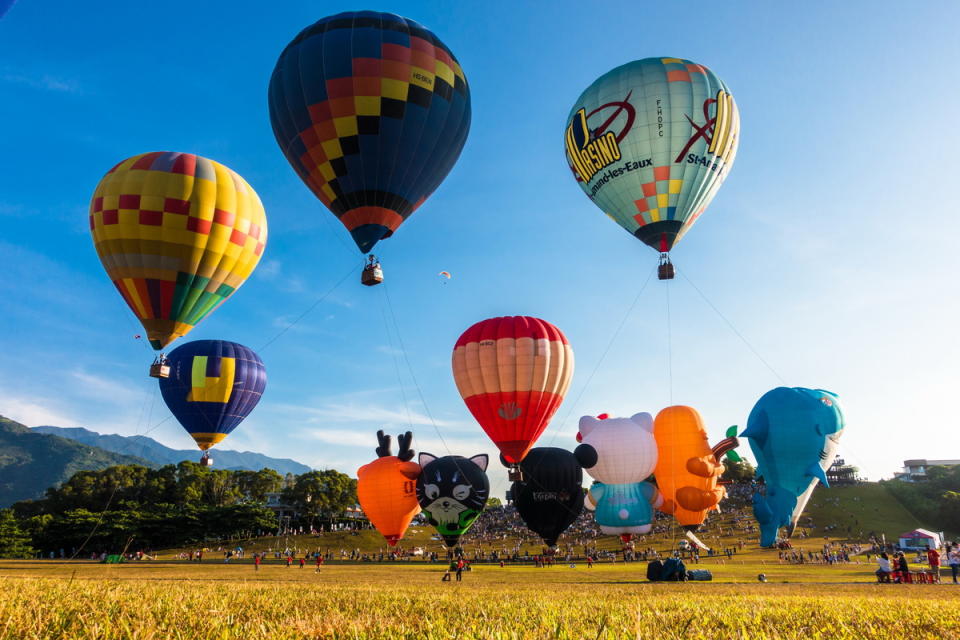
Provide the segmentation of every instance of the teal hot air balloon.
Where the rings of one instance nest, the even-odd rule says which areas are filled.
[[[661,280],[674,277],[668,253],[707,208],[732,166],[738,146],[740,122],[737,106],[727,86],[710,69],[686,59],[657,57],[634,61],[613,69],[596,80],[579,96],[569,115],[565,131],[565,147],[568,163],[580,187],[605,214],[640,240],[661,253]]]
[[[266,372],[263,362],[254,351],[238,343],[216,340],[200,340],[186,343],[173,350],[167,358],[170,369],[170,376],[159,380],[161,394],[170,411],[193,438],[204,453],[200,463],[207,465],[212,464],[207,451],[222,440],[258,405],[266,385]]]
[[[393,14],[362,11],[342,13],[319,20],[296,36],[281,53],[271,77],[268,94],[270,118],[275,137],[289,163],[318,199],[342,222],[363,254],[370,252],[376,243],[389,236],[432,194],[453,167],[465,143],[471,119],[470,94],[465,75],[453,53],[439,38],[420,24]]]

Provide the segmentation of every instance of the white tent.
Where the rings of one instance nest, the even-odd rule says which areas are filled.
[[[899,547],[902,549],[916,550],[917,549],[937,549],[941,547],[943,543],[943,534],[923,529],[917,529],[904,533],[899,536]]]

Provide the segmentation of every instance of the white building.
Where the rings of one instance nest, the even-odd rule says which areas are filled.
[[[913,459],[904,461],[904,467],[902,472],[895,472],[894,477],[899,480],[910,482],[926,479],[927,469],[936,466],[951,466],[960,465],[960,460],[939,460]]]

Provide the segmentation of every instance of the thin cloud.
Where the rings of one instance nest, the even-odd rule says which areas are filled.
[[[45,74],[38,77],[32,77],[19,74],[11,74],[9,73],[2,76],[3,81],[10,84],[16,84],[40,90],[61,93],[78,94],[82,93],[80,86],[76,81],[69,79],[65,79]]]

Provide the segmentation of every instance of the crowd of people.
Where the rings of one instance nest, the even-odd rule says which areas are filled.
[[[886,583],[911,583],[919,581],[931,581],[939,583],[941,579],[941,566],[945,560],[951,571],[951,577],[954,584],[960,583],[960,544],[952,542],[947,542],[943,553],[934,548],[927,549],[924,555],[928,570],[911,570],[906,554],[901,549],[890,553],[885,550],[881,551],[877,557],[878,568],[875,573],[879,582]]]

